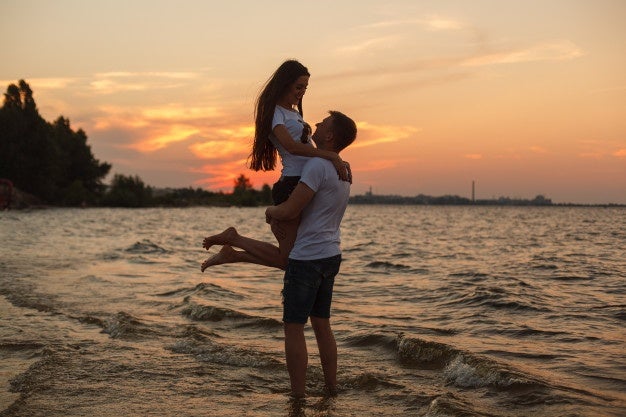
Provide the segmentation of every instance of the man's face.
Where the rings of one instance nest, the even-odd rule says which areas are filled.
[[[313,140],[319,149],[319,147],[324,147],[323,141],[328,138],[328,136],[332,134],[332,116],[330,115],[324,119],[320,122],[316,124],[316,129],[312,136]]]

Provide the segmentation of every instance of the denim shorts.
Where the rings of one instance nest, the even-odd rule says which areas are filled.
[[[299,182],[301,177],[299,176],[285,176],[287,177],[282,177],[273,185],[272,190],[272,198],[274,205],[278,205],[287,200]]]
[[[341,265],[341,254],[327,258],[308,261],[289,259],[284,276],[284,286],[282,291],[283,301],[283,321],[287,323],[298,323],[305,324],[310,316],[322,318],[330,318],[330,313],[334,281]]]

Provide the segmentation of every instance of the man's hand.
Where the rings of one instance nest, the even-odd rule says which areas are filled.
[[[352,184],[352,173],[351,168],[349,162],[345,161],[344,162],[345,168],[347,172],[347,180],[345,180],[351,184]]]
[[[284,229],[280,226],[280,221],[273,216],[273,212],[276,210],[276,206],[271,206],[267,208],[265,213],[266,217],[266,223],[270,224],[272,232],[278,240],[282,240],[286,237],[286,233]]]
[[[342,158],[338,155],[333,159],[331,161],[337,171],[340,180],[345,181],[352,182],[351,177],[351,172],[349,164],[341,159]]]
[[[271,230],[274,235],[278,240],[282,240],[286,238],[286,232],[284,228],[282,228],[281,224],[278,220],[272,219],[270,224],[271,226]]]
[[[265,213],[266,217],[266,223],[271,224],[273,218],[272,213],[273,210],[275,206],[271,206],[267,208]]]

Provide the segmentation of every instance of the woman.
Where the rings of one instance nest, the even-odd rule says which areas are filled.
[[[285,201],[299,182],[302,169],[308,157],[321,157],[332,162],[342,180],[349,180],[349,169],[336,152],[319,150],[312,146],[310,138],[312,128],[303,120],[302,99],[308,86],[310,75],[307,68],[295,60],[288,60],[283,63],[266,83],[256,102],[255,115],[255,137],[251,156],[251,170],[273,170],[276,165],[276,154],[280,156],[282,164],[281,176],[272,189],[273,203],[277,205]],[[287,222],[282,222],[279,228],[272,224],[272,231],[278,241],[278,246],[244,237],[238,234],[235,228],[231,227],[219,234],[207,237],[203,242],[203,247],[208,250],[212,245],[223,245],[219,253],[208,259],[202,265],[202,272],[209,266],[238,262],[247,262],[284,269],[295,240],[300,218]],[[245,249],[238,251],[231,247]]]

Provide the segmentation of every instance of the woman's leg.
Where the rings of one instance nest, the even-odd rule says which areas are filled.
[[[225,246],[218,253],[204,262],[202,266],[202,271],[211,266],[229,263],[245,262],[257,264],[280,269],[285,269],[288,257],[295,240],[299,223],[299,219],[287,222],[281,222],[279,228],[282,233],[280,233],[273,227],[273,231],[278,241],[279,246],[257,240],[240,235],[234,227],[230,227],[223,231],[222,233],[205,238],[203,242],[203,247],[208,250],[212,245],[221,245]],[[236,247],[245,251],[237,251],[231,248]]]
[[[201,267],[201,271],[204,272],[207,268],[211,266],[232,263],[242,262],[253,263],[268,266],[272,265],[268,265],[258,258],[257,258],[245,251],[238,251],[227,245],[223,245],[219,252],[204,261]]]

